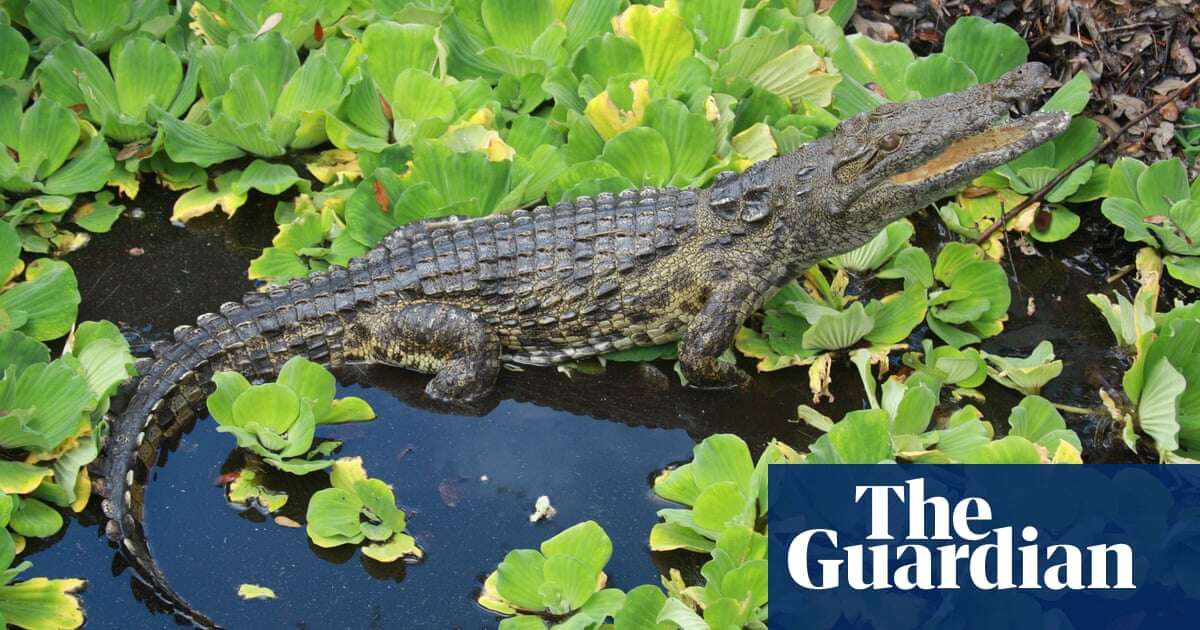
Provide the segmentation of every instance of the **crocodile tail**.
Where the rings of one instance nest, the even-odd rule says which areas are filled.
[[[205,396],[207,388],[200,383],[209,381],[203,356],[191,348],[177,342],[160,351],[155,360],[143,360],[139,368],[142,376],[123,413],[114,421],[105,445],[105,454],[101,464],[102,479],[96,483],[103,497],[102,508],[107,520],[105,533],[120,549],[135,570],[138,578],[150,587],[150,592],[178,617],[203,628],[217,627],[212,621],[188,604],[169,584],[151,554],[141,526],[145,484],[158,456],[159,447],[169,438],[180,433],[195,419],[194,405]]]
[[[356,304],[374,297],[352,282],[352,277],[345,269],[332,269],[263,293],[248,293],[241,303],[225,303],[219,313],[200,316],[194,326],[180,326],[174,330],[174,341],[154,344],[154,358],[139,361],[140,378],[125,408],[114,420],[98,469],[97,491],[102,494],[107,536],[114,541],[158,599],[183,620],[205,628],[216,625],[172,589],[152,556],[142,528],[144,488],[158,459],[161,446],[190,427],[214,386],[210,377],[218,370],[236,370],[252,380],[273,378],[288,359],[299,354],[328,366],[346,362],[346,322],[353,318],[350,312]]]

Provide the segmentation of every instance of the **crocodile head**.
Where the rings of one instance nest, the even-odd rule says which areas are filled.
[[[987,171],[1005,163],[1064,132],[1071,121],[1067,113],[1036,112],[1012,119],[1008,115],[1015,104],[1038,96],[1050,75],[1048,69],[1040,63],[1027,63],[990,83],[974,86],[960,92],[907,103],[889,103],[841,123],[833,133],[827,146],[832,155],[828,185],[813,191],[822,194],[826,215],[835,217],[833,222],[859,233],[874,234],[893,221],[956,190]]]

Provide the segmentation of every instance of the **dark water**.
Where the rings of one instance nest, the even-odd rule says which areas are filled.
[[[667,506],[650,492],[653,476],[666,465],[688,459],[694,443],[715,432],[738,432],[758,451],[772,436],[803,448],[816,434],[795,420],[796,405],[810,402],[805,371],[796,369],[756,376],[753,386],[742,392],[703,392],[681,388],[669,364],[611,366],[606,375],[569,377],[548,368],[503,373],[496,398],[464,417],[431,407],[419,393],[427,377],[384,368],[346,371],[341,395],[364,396],[379,414],[375,422],[326,428],[319,435],[345,441],[340,454],[361,456],[370,475],[391,483],[426,558],[417,564],[380,565],[350,549],[322,550],[311,547],[303,530],[281,527],[253,512],[241,513],[229,507],[214,479],[236,466],[231,439],[205,420],[180,440],[148,489],[146,528],[154,554],[179,593],[216,620],[231,627],[469,628],[494,626],[497,618],[473,603],[484,576],[513,548],[528,547],[586,518],[598,521],[614,540],[614,554],[607,570],[612,585],[626,589],[657,580],[671,566],[696,571],[696,558],[684,553],[651,554],[646,543],[658,509]],[[251,288],[244,275],[249,262],[273,236],[272,203],[254,198],[233,220],[205,219],[180,229],[167,223],[172,194],[148,189],[138,203],[147,210],[145,219],[120,218],[112,231],[71,256],[84,295],[80,318],[117,320],[140,348]],[[1125,366],[1109,352],[1110,335],[1084,294],[1110,288],[1103,278],[1114,270],[1103,260],[1132,260],[1106,229],[1088,228],[1060,246],[1039,245],[1040,257],[1016,253],[1006,259],[1015,297],[1005,333],[983,345],[990,352],[1025,355],[1042,339],[1050,339],[1067,366],[1043,395],[1069,405],[1096,406],[1096,383],[1117,383]],[[30,555],[36,575],[85,578],[89,628],[172,627],[173,619],[144,605],[130,572],[97,528],[96,503],[72,521],[56,544]],[[1067,416],[1084,441],[1088,461],[1129,460],[1101,418]],[[857,376],[845,360],[834,374],[836,402],[818,406],[833,417],[865,405]],[[1020,396],[989,383],[984,411],[1001,432],[1008,410]],[[554,520],[533,526],[527,518],[538,495],[548,495],[559,513]],[[278,600],[242,602],[235,592],[244,581],[274,588]],[[306,495],[324,484],[318,473],[294,492],[286,512],[302,516]],[[945,238],[935,221],[920,220],[920,244],[932,250]],[[1035,297],[1034,313],[1027,312],[1028,297]]]

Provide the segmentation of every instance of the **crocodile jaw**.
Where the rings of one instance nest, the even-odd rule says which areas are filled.
[[[1037,112],[1026,117],[994,126],[982,132],[958,139],[923,164],[914,169],[897,174],[888,179],[888,185],[901,188],[910,187],[934,191],[941,191],[961,185],[993,168],[1008,162],[1065,131],[1070,123],[1070,115],[1062,112]]]

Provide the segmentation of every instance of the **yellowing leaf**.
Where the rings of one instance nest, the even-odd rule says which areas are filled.
[[[612,99],[607,90],[600,93],[585,106],[585,115],[600,136],[607,141],[622,131],[638,126],[642,120],[645,108],[650,99],[649,90],[649,82],[645,79],[638,79],[629,84],[633,97],[631,111],[621,110]]]
[[[693,54],[694,41],[682,18],[670,9],[648,5],[632,5],[622,14],[613,18],[613,30],[617,35],[631,39],[638,43],[642,50],[645,72],[664,85],[679,65]]]
[[[778,152],[778,148],[770,129],[766,124],[758,122],[734,136],[731,140],[734,149],[743,159],[734,161],[739,170],[743,170],[751,164],[774,157]]]
[[[247,194],[243,193],[239,194],[233,188],[233,183],[240,177],[240,171],[235,170],[223,174],[215,180],[215,190],[211,190],[205,185],[191,190],[179,197],[174,204],[171,220],[175,222],[185,222],[197,217],[207,214],[219,207],[227,216],[231,216],[247,201]]]
[[[307,170],[323,184],[328,184],[338,181],[355,181],[362,178],[362,171],[358,161],[358,154],[354,151],[343,149],[330,149],[317,154],[315,158],[305,163]]]
[[[53,471],[48,468],[44,468],[20,462],[8,461],[0,461],[0,492],[12,495],[28,494],[38,487],[44,478],[50,475]]]
[[[274,599],[278,597],[272,589],[254,584],[243,583],[239,585],[238,592],[239,597],[246,600],[255,599]]]
[[[1065,440],[1060,440],[1057,448],[1051,460],[1052,463],[1059,464],[1083,464],[1082,460],[1081,453],[1071,444]]]
[[[0,614],[9,625],[34,630],[65,630],[80,627],[84,621],[83,611],[79,600],[72,594],[83,589],[86,583],[79,579],[48,579],[39,577],[13,584],[0,586]]]

